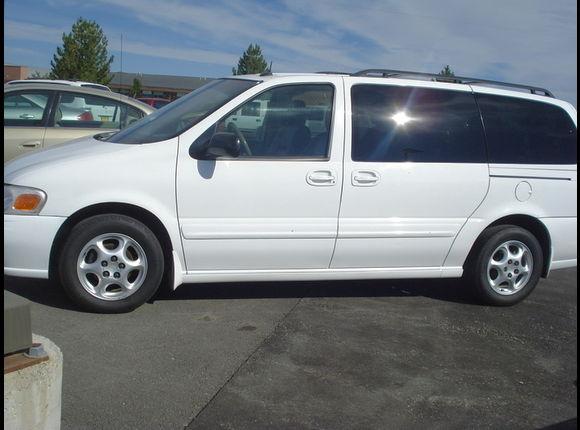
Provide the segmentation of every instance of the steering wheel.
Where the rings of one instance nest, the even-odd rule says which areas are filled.
[[[234,133],[238,138],[240,140],[241,148],[245,153],[247,155],[251,156],[252,154],[251,150],[244,136],[239,129],[235,123],[231,122],[228,126]]]

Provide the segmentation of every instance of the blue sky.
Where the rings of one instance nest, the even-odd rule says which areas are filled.
[[[99,22],[108,38],[110,50],[115,57],[112,71],[120,70],[121,33],[123,37],[123,71],[134,72],[213,77],[228,75],[242,53],[250,43],[260,43],[267,61],[273,61],[273,71],[286,72],[331,70],[352,71],[368,68],[387,68],[436,72],[449,63],[457,74],[544,86],[554,91],[557,96],[577,105],[577,5],[575,0],[496,0],[478,1],[452,0],[363,0],[358,2],[339,0],[279,0],[263,1],[241,0],[90,0],[5,0],[4,62],[49,69],[52,56],[63,35],[79,16]]]

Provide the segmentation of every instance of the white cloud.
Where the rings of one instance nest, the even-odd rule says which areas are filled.
[[[123,52],[152,57],[174,59],[195,62],[231,66],[237,59],[237,55],[221,52],[192,48],[175,47],[146,44],[138,41],[133,41],[126,38],[123,44]],[[5,23],[5,37],[14,39],[61,44],[63,32],[69,32],[71,29],[65,29],[52,27],[31,23],[8,20]],[[114,39],[109,41],[110,50],[120,51],[120,40]],[[8,50],[17,48],[8,47]]]
[[[38,24],[9,20],[4,20],[4,34],[5,38],[43,42],[58,43],[62,43],[62,35],[65,30],[66,29],[50,27]]]
[[[125,38],[122,48],[123,52],[159,58],[163,58],[203,63],[231,66],[237,59],[237,55],[221,52],[190,48],[182,48],[150,45],[145,43],[128,40]],[[113,40],[108,42],[112,50],[120,51],[121,47],[120,40]]]

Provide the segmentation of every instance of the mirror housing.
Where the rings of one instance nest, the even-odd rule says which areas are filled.
[[[192,157],[199,160],[213,160],[219,158],[236,158],[240,156],[241,150],[241,144],[239,138],[234,133],[222,132],[218,132],[213,135],[208,143],[198,146],[197,148],[193,147],[191,153]]]

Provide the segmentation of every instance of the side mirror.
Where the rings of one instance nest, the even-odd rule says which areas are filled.
[[[209,142],[196,148],[192,148],[193,150],[191,153],[192,157],[201,160],[211,160],[224,157],[229,158],[238,158],[241,152],[241,144],[239,138],[234,133],[220,132],[214,134]]]

